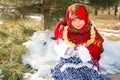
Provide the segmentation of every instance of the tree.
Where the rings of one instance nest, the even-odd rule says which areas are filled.
[[[53,20],[57,20],[57,18],[60,18],[64,16],[65,15],[65,11],[68,6],[68,5],[72,4],[73,0],[68,0],[70,1],[66,0],[0,0],[0,5],[3,6],[2,10],[8,10],[8,9],[10,10],[15,9],[20,14],[24,17],[26,15],[37,13],[38,14],[42,14],[44,17],[44,25],[45,23],[44,29],[49,29],[49,27]]]
[[[98,14],[98,9],[99,9],[101,4],[100,3],[101,0],[89,0],[89,3],[92,4],[90,5],[94,7],[96,17]]]
[[[96,17],[98,13],[98,9],[100,8],[107,9],[105,8],[111,9],[109,8],[117,4],[118,2],[119,4],[119,0],[89,0],[89,2],[95,9],[95,13]],[[115,12],[116,12],[116,11],[115,10]]]

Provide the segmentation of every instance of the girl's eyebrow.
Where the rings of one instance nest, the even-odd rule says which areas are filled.
[[[76,16],[74,19],[80,19],[80,18]]]

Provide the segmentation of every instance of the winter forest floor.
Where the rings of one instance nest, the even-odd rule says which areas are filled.
[[[99,28],[98,31],[104,30],[103,29],[106,29],[106,31],[108,33],[118,34],[119,36],[106,36],[106,37],[108,40],[111,40],[111,41],[120,41],[120,32],[108,31],[107,30],[117,30],[120,31],[120,20],[118,20],[117,16],[116,17],[112,15],[107,15],[105,16],[105,15],[94,16],[93,14],[90,15],[90,17],[95,23],[96,24],[96,28]],[[103,37],[104,35],[102,35]],[[102,29],[100,30],[100,29]]]

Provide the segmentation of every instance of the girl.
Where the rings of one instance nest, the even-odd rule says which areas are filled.
[[[55,50],[58,55],[60,58],[59,62],[58,63],[55,67],[55,68],[51,70],[52,76],[54,80],[111,80],[111,79],[104,76],[99,73],[99,65],[100,55],[103,51],[102,42],[103,44],[103,39],[97,31],[93,22],[89,19],[88,14],[85,7],[83,5],[75,3],[68,7],[67,11],[66,12],[66,17],[64,22],[58,22],[58,23],[55,28],[54,33],[55,37],[57,41],[55,46]]]

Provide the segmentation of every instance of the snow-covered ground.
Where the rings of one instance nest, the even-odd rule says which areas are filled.
[[[0,68],[0,75],[2,74],[2,70]],[[0,78],[0,80],[3,80],[1,75]]]
[[[29,51],[23,56],[23,62],[25,65],[28,64],[34,69],[38,69],[33,74],[29,73],[25,73],[24,79],[25,78],[27,80],[52,80],[48,77],[51,77],[50,73],[50,69],[53,68],[58,60],[58,58],[54,50],[54,46],[55,40],[53,38],[53,31],[52,31],[46,30],[48,31],[41,31],[35,32],[31,38],[31,39],[24,43],[23,43]],[[101,68],[101,73],[104,74],[113,74],[120,73],[120,61],[119,63],[120,59],[120,41],[116,41],[116,42],[109,41],[104,38],[105,40],[103,45],[104,47],[104,52],[101,56],[100,64]],[[118,33],[118,37],[120,37],[119,35]],[[110,31],[109,29],[108,32]],[[104,33],[104,30],[103,31]]]
[[[98,29],[100,32],[100,34],[106,36],[110,37],[111,36],[116,37],[120,37],[120,30],[116,30],[104,29],[98,28]]]

